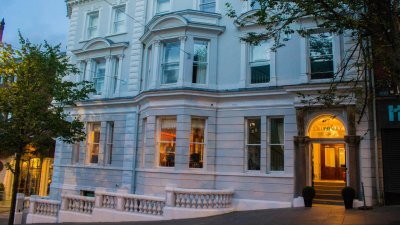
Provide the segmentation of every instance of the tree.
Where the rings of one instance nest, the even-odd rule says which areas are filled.
[[[14,180],[9,225],[13,224],[17,189],[20,173],[20,166],[21,156],[29,150],[33,149],[38,152],[48,148],[58,138],[67,143],[73,143],[84,139],[83,123],[77,118],[73,118],[65,111],[66,107],[75,107],[75,102],[87,99],[89,94],[93,91],[92,84],[87,82],[74,82],[68,81],[67,76],[75,76],[78,72],[75,66],[68,63],[68,58],[60,52],[60,46],[51,46],[46,41],[42,44],[33,44],[20,35],[21,50],[16,50],[10,45],[0,45],[0,76],[3,82],[0,86],[0,151],[3,156],[15,155],[15,165],[11,169],[14,174]]]
[[[312,20],[318,29],[328,32],[349,35],[353,40],[354,46],[348,50],[347,55],[334,77],[336,82],[331,83],[329,90],[321,92],[316,98],[312,99],[310,103],[321,102],[328,105],[337,104],[342,100],[354,95],[349,93],[345,94],[338,92],[337,86],[344,83],[351,83],[355,87],[359,86],[361,81],[369,81],[373,80],[371,71],[375,72],[378,83],[364,86],[368,90],[364,92],[366,100],[370,99],[374,88],[391,88],[398,93],[400,82],[400,33],[399,0],[351,0],[285,0],[281,1],[271,0],[246,0],[251,2],[252,6],[256,4],[260,6],[260,10],[243,16],[238,16],[234,8],[227,2],[228,16],[236,19],[236,23],[242,26],[249,23],[257,24],[266,28],[261,33],[251,32],[241,38],[245,41],[256,44],[263,40],[274,40],[274,49],[285,45],[286,37],[296,32],[303,36],[308,36],[312,31],[294,25],[304,19]],[[343,77],[348,71],[355,68],[358,73],[354,79],[347,80]],[[363,109],[368,102],[364,101]]]

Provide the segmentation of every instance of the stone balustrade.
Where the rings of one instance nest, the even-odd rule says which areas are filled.
[[[114,209],[120,211],[152,215],[161,216],[163,215],[163,209],[165,205],[165,199],[163,198],[147,196],[121,193],[96,192],[96,207],[103,208]]]
[[[167,205],[170,206],[182,208],[210,209],[216,209],[229,208],[232,206],[232,202],[234,191],[232,190],[218,190],[196,189],[167,188]]]
[[[92,214],[94,206],[95,206],[95,198],[75,195],[62,195],[62,205],[61,209],[66,211],[70,211],[87,214]]]
[[[57,217],[59,210],[60,206],[60,202],[55,200],[44,199],[40,198],[37,196],[29,198],[29,201],[24,200],[24,209],[26,206],[27,202],[29,202],[29,213],[32,214],[48,216]]]
[[[25,197],[23,203],[23,207],[24,211],[27,210],[29,210],[30,206],[30,197]]]

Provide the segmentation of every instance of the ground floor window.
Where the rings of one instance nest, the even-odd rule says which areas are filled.
[[[261,118],[248,118],[247,121],[247,136],[246,140],[247,160],[247,170],[260,170],[261,140]]]
[[[190,154],[189,152],[190,157],[189,168],[203,168],[203,163],[205,143],[205,128],[206,120],[202,118],[192,118],[191,121],[191,125],[190,146]]]
[[[166,117],[164,118],[160,118],[159,120],[158,133],[157,137],[158,139],[159,161],[159,166],[164,167],[173,167],[175,166],[175,162],[176,130],[176,118],[174,117]]]
[[[270,124],[269,129],[269,137],[270,159],[270,170],[273,171],[283,171],[284,169],[284,119],[282,118],[270,118],[269,123]]]
[[[93,122],[86,124],[88,125],[87,140],[87,159],[88,163],[95,164],[97,164],[99,161],[100,140],[101,128],[101,123],[99,122]]]

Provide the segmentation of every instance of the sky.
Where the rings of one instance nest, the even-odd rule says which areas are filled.
[[[65,0],[0,0],[0,21],[3,17],[6,23],[2,41],[8,43],[16,47],[20,46],[18,42],[18,29],[24,37],[29,39],[30,42],[39,44],[46,40],[53,45],[61,43],[62,45],[62,50],[65,50],[69,22],[66,16],[67,12],[66,7]]]

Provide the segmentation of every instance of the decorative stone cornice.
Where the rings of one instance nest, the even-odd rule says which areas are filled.
[[[77,5],[87,2],[92,1],[94,0],[65,0],[67,7],[67,15],[70,19],[72,11],[72,7],[75,5]]]

